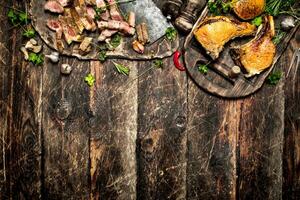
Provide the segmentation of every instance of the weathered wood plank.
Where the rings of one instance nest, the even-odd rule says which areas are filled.
[[[90,121],[91,131],[90,153],[91,167],[91,198],[96,200],[101,199],[136,199],[136,158],[135,154],[136,148],[137,122],[137,80],[135,80],[137,76],[137,62],[131,62],[123,60],[114,60],[114,62],[122,64],[130,68],[130,75],[126,76],[118,74],[111,61],[107,61],[103,66],[100,62],[91,62],[91,73],[95,75],[96,81],[95,86],[90,89],[90,108],[92,117]]]
[[[0,96],[0,199],[5,199],[9,198],[10,194],[10,170],[9,166],[10,150],[10,134],[12,131],[11,125],[12,127],[12,111],[11,113],[12,105],[12,90],[13,78],[12,56],[11,52],[15,45],[15,43],[12,43],[13,36],[6,33],[9,27],[6,15],[4,14],[8,12],[8,8],[0,7],[0,16],[2,20],[0,27],[0,85],[1,89]],[[4,1],[0,1],[1,3]],[[11,4],[6,5],[12,5]]]
[[[84,77],[89,73],[89,62],[81,62],[71,58],[62,58],[58,65],[54,65],[48,62],[44,65],[43,78],[43,117],[42,121],[43,125],[43,194],[45,199],[88,199],[90,190],[89,181],[89,151],[88,104],[88,100],[89,90],[84,81]],[[73,68],[73,73],[69,76],[64,76],[60,74],[60,65],[63,63],[69,63]]]
[[[4,196],[3,199],[11,198],[16,199],[40,199],[41,195],[41,182],[40,178],[41,174],[41,145],[40,141],[41,131],[41,102],[42,82],[41,80],[42,68],[33,66],[24,61],[22,55],[19,50],[25,40],[19,32],[20,26],[14,29],[5,22],[6,27],[1,30],[3,35],[0,37],[3,38],[1,60],[3,64],[3,73],[7,73],[1,82],[3,83],[3,91],[7,90],[1,94],[7,95],[8,99],[3,105],[7,105],[6,116],[6,122],[3,120],[3,130],[1,127],[2,137],[2,158],[7,160],[2,164],[5,168],[3,176],[3,180],[7,178],[7,185],[10,186],[6,188],[9,193],[1,192]],[[20,2],[19,9],[24,8],[23,2]],[[6,15],[7,9],[2,11],[3,15]],[[13,34],[6,34],[11,31]],[[9,4],[3,4],[9,7]],[[3,20],[8,21],[5,17]]]
[[[239,139],[238,154],[238,185],[237,190],[239,199],[247,199],[251,198],[260,199],[282,199],[282,152],[284,123],[284,95],[283,88],[284,82],[280,81],[276,87],[267,85],[258,93],[242,101],[240,115]],[[277,69],[280,68],[277,64]]]
[[[186,189],[185,185],[186,179],[186,135],[187,105],[186,96],[187,92],[186,87],[186,74],[180,72],[174,68],[171,58],[164,60],[164,67],[161,69],[154,68],[145,73],[145,71],[152,67],[151,62],[141,62],[139,65],[139,85],[138,91],[139,95],[138,100],[139,105],[138,116],[137,162],[138,168],[137,195],[138,199],[184,199],[186,195]]]
[[[283,168],[283,199],[290,199],[295,200],[300,198],[300,151],[299,153],[300,145],[300,104],[299,106],[300,98],[300,74],[299,65],[297,66],[294,62],[293,68],[290,73],[289,77],[286,78],[285,83],[285,122],[284,135]],[[290,64],[293,54],[300,46],[300,30],[297,31],[295,38],[291,42],[289,47],[285,53],[283,59],[281,59],[280,64],[283,66],[286,73]]]
[[[187,179],[187,199],[191,199],[195,200],[200,199],[235,199],[236,195],[236,151],[239,116],[239,104],[235,101],[222,100],[205,93],[190,80],[188,90],[188,108],[189,112],[188,135],[188,156]]]

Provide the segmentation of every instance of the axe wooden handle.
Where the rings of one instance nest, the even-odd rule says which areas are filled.
[[[165,16],[170,17],[172,18],[170,19],[176,19],[176,18],[179,14],[180,11],[183,4],[183,1],[181,0],[165,0],[167,1],[163,4],[163,8],[162,10]]]
[[[182,11],[179,17],[175,20],[175,24],[178,29],[186,33],[190,32],[196,20],[199,15],[200,11],[203,9],[206,4],[206,0],[187,0],[187,2],[186,6]]]

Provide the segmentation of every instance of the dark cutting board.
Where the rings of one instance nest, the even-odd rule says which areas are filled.
[[[123,37],[121,44],[113,51],[108,51],[107,54],[108,58],[121,58],[135,60],[146,60],[158,58],[163,58],[171,56],[175,50],[177,50],[179,46],[179,40],[178,38],[172,42],[168,41],[165,37],[163,37],[154,43],[150,45],[146,45],[144,54],[140,54],[136,52],[132,49],[132,43],[135,39],[135,35],[134,37]],[[35,29],[39,34],[44,42],[52,49],[57,50],[55,43],[55,32],[51,31],[46,25],[47,19],[55,19],[59,16],[53,13],[45,12],[43,8],[46,0],[31,0],[30,5],[30,12],[32,20],[32,24]],[[62,53],[63,55],[74,56],[80,59],[86,59],[97,60],[99,55],[96,45],[93,45],[91,52],[86,55],[80,55],[77,50],[80,44],[81,43],[76,43],[69,45],[66,44],[63,38],[65,48]],[[85,35],[94,38],[94,43],[97,43],[97,39],[99,35],[98,31],[94,31],[96,32],[90,33],[85,32]]]
[[[230,78],[229,75],[231,67],[235,65],[229,53],[229,48],[232,43],[231,41],[225,46],[224,50],[221,55],[217,60],[211,62],[209,66],[209,72],[205,75],[199,72],[197,66],[199,64],[205,64],[210,62],[210,58],[206,55],[204,50],[194,37],[193,32],[198,25],[208,14],[208,8],[206,7],[197,21],[192,31],[187,37],[185,41],[184,48],[184,60],[188,73],[192,78],[197,85],[208,92],[218,96],[229,98],[238,98],[247,96],[255,92],[261,88],[266,79],[285,50],[290,40],[293,36],[296,31],[299,27],[299,23],[291,30],[286,35],[284,39],[277,45],[277,49],[275,57],[272,66],[260,74],[250,78],[246,78],[245,74],[241,73],[237,78]],[[242,41],[232,41],[235,42],[244,42]]]

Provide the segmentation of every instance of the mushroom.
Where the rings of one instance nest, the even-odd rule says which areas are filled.
[[[29,55],[27,49],[25,47],[21,47],[20,51],[24,54],[24,59],[27,60],[29,59]]]
[[[26,44],[25,47],[26,49],[35,53],[39,53],[42,49],[42,46],[40,45],[33,45],[30,39]]]
[[[36,40],[32,38],[33,39],[28,40],[30,41],[32,45],[37,45],[38,44]]]
[[[51,62],[55,63],[59,62],[59,53],[57,52],[52,52],[51,54],[47,55],[45,55],[45,57],[49,58]]]

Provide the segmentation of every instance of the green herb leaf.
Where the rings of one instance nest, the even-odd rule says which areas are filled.
[[[18,18],[20,23],[23,24],[27,24],[29,19],[28,15],[24,12],[20,12],[19,14],[18,12]]]
[[[44,60],[44,56],[42,54],[30,53],[29,55],[29,59],[27,59],[35,65],[39,65],[43,64]]]
[[[14,25],[18,23],[17,22],[18,18],[16,13],[15,13],[13,9],[10,9],[7,15],[7,16],[12,24]]]
[[[284,37],[285,37],[286,33],[279,29],[279,30],[276,31],[276,34],[272,41],[274,41],[272,42],[276,45],[279,44]]]
[[[95,82],[95,78],[92,74],[88,74],[84,79],[84,80],[90,88],[91,87],[93,86]]]
[[[127,67],[121,64],[120,64],[113,62],[114,65],[117,70],[120,74],[127,75],[128,77],[130,70],[128,67]]]
[[[153,61],[154,66],[157,68],[162,68],[163,66],[163,60],[161,59],[157,59]]]
[[[174,41],[176,38],[177,37],[177,33],[176,29],[175,29],[172,27],[168,27],[165,32],[166,38],[170,41]]]
[[[260,16],[258,17],[257,17],[252,20],[252,24],[258,27],[259,26],[262,24],[263,20],[261,16]]]
[[[106,53],[107,55],[107,51],[105,50],[101,50],[99,53],[99,59],[102,63],[103,62],[106,60],[107,56]]]
[[[27,29],[23,32],[23,34],[22,35],[28,38],[32,38],[35,37],[35,30],[31,28]]]
[[[276,71],[272,73],[271,73],[267,79],[267,83],[271,85],[275,85],[279,82],[282,77],[283,73],[280,71]]]
[[[208,64],[199,64],[198,67],[198,71],[201,73],[206,75],[208,72]]]
[[[115,34],[112,38],[110,44],[114,49],[118,47],[121,43],[121,40],[122,38],[120,34]]]
[[[223,13],[228,13],[232,8],[232,2],[230,1],[223,2],[222,0],[209,0],[208,3],[208,8],[210,13],[214,15],[221,15]]]

